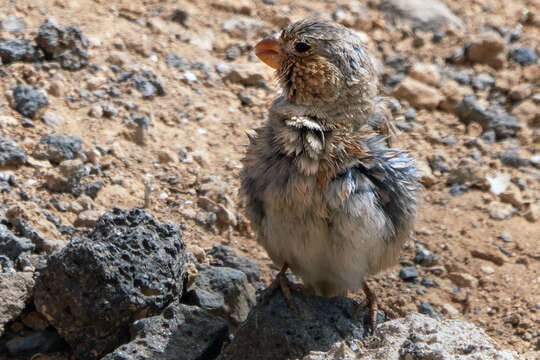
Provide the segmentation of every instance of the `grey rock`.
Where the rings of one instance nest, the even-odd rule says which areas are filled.
[[[18,166],[24,164],[26,158],[24,150],[18,146],[15,142],[1,136],[0,137],[0,167],[7,166]]]
[[[67,135],[50,135],[40,139],[33,152],[33,156],[37,159],[42,160],[48,160],[54,163],[59,163],[65,160],[69,160],[73,159],[82,153],[82,146],[83,140],[79,137]]]
[[[343,359],[356,359],[369,360],[388,359],[443,360],[460,359],[464,360],[485,359],[512,360],[521,359],[515,351],[500,350],[500,345],[486,335],[485,331],[468,322],[447,319],[440,320],[416,313],[411,313],[404,317],[383,323],[378,328],[373,337],[369,338],[361,348],[361,354],[352,353],[353,357],[348,358],[338,357],[307,357],[302,360]]]
[[[37,91],[31,88],[24,85],[17,85],[10,90],[12,90],[14,107],[18,112],[24,116],[29,118],[33,118],[39,111],[41,109],[49,105],[49,101],[47,95],[41,91]]]
[[[78,70],[86,66],[89,60],[87,51],[88,47],[88,41],[79,28],[75,25],[64,27],[59,25],[55,20],[51,18],[41,25],[37,36],[35,40],[38,46],[44,53],[46,58],[50,60],[59,61],[62,68],[69,70]]]
[[[416,250],[414,260],[415,263],[425,266],[433,266],[437,264],[438,260],[438,256],[434,254],[430,251],[425,249],[418,249],[420,250]]]
[[[290,307],[279,290],[267,302],[258,304],[250,313],[248,318],[235,333],[234,339],[223,351],[218,359],[224,360],[235,359],[294,359],[303,357],[311,351],[328,351],[335,342],[361,340],[367,335],[369,319],[367,311],[361,311],[356,319],[354,315],[358,304],[350,299],[341,297],[327,298],[311,296],[308,302],[303,294],[292,292],[301,313],[301,318]]]
[[[60,249],[64,244],[62,240],[56,239],[48,239],[41,235],[37,229],[26,220],[22,218],[17,218],[13,220],[14,224],[14,228],[17,234],[32,241],[35,246],[36,250],[40,252],[51,253]]]
[[[462,101],[456,108],[456,114],[462,122],[467,125],[472,122],[475,122],[481,125],[484,131],[491,130],[493,129],[498,139],[502,139],[515,136],[517,131],[521,128],[521,126],[515,117],[505,113],[499,113],[482,108],[477,102],[475,96],[471,94],[464,97]]]
[[[414,29],[439,33],[443,29],[451,27],[461,31],[465,28],[462,21],[441,1],[437,0],[426,2],[422,0],[384,0],[379,3],[379,9],[387,13],[397,22],[403,22],[409,25]]]
[[[21,32],[25,30],[25,26],[24,19],[21,17],[17,17],[13,15],[10,15],[6,17],[0,22],[0,28],[4,30],[5,31],[12,33],[17,33]]]
[[[166,308],[161,315],[146,318],[134,322],[130,329],[131,341],[121,346],[111,353],[102,358],[102,360],[122,360],[127,359],[142,360],[149,359],[172,360],[215,359],[221,350],[222,345],[228,336],[228,329],[226,321],[212,315],[207,311],[197,307],[174,303]]]
[[[141,209],[123,210],[116,208],[99,218],[95,229],[86,237],[75,237],[66,247],[50,256],[47,267],[38,281],[34,294],[35,308],[57,329],[59,333],[70,345],[76,355],[82,359],[96,359],[113,350],[119,345],[129,339],[128,326],[138,317],[156,315],[182,293],[185,276],[185,245],[181,240],[180,232],[175,225],[157,222],[152,215]]]
[[[132,77],[132,86],[139,91],[142,95],[144,99],[152,99],[156,96],[165,96],[167,93],[165,85],[161,82],[155,74],[149,71],[143,71],[140,75],[136,75]]]
[[[517,152],[513,151],[508,151],[499,155],[499,158],[502,164],[506,166],[517,168],[528,165],[528,161],[520,156]]]
[[[46,353],[58,351],[62,349],[66,346],[64,340],[60,337],[56,331],[48,330],[44,330],[40,331],[32,331],[24,336],[13,339],[5,344],[10,354],[33,353]]]
[[[14,273],[0,273],[0,299],[3,299],[0,302],[0,338],[4,333],[4,328],[6,324],[19,316],[25,307],[27,302],[30,298],[32,289],[35,283],[32,272],[18,272]]]
[[[225,267],[216,267],[200,265],[193,289],[188,291],[184,297],[183,302],[190,305],[197,305],[207,310],[214,315],[225,318],[232,326],[236,326],[246,319],[250,310],[256,303],[255,289],[249,284],[246,274],[238,270]]]
[[[410,107],[404,112],[404,117],[406,121],[414,121],[416,118],[416,111],[414,108]]]
[[[495,81],[495,79],[490,74],[486,73],[480,73],[472,78],[471,84],[475,89],[480,90],[485,90],[490,88],[494,85]]]
[[[260,280],[260,266],[252,260],[248,258],[237,254],[232,248],[222,245],[216,244],[211,249],[206,252],[206,254],[211,256],[210,265],[221,267],[230,267],[244,272],[247,276],[250,283],[254,284]]]
[[[412,266],[408,266],[402,268],[399,273],[399,276],[402,280],[407,281],[413,281],[417,279],[419,275],[418,274],[416,267]]]
[[[19,61],[30,62],[39,61],[39,51],[37,47],[31,44],[30,40],[24,39],[22,40],[15,40],[5,41],[0,43],[0,58],[2,62],[6,64]]]
[[[21,238],[16,236],[4,225],[0,224],[0,254],[5,255],[9,258],[14,261],[18,258],[20,254],[26,251],[32,251],[36,248],[32,241],[26,238]]]
[[[526,66],[538,63],[538,56],[533,48],[523,47],[518,47],[520,48],[515,48],[511,50],[509,54],[510,58],[514,60],[523,66]]]
[[[165,62],[169,67],[173,67],[180,71],[186,71],[191,69],[191,67],[187,59],[181,56],[177,56],[177,55],[172,53],[168,53],[165,58]]]

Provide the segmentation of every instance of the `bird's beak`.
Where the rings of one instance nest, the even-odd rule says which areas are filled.
[[[276,33],[265,38],[258,43],[254,48],[256,56],[260,58],[264,63],[271,67],[275,69],[279,69],[283,56],[279,42],[280,33]]]

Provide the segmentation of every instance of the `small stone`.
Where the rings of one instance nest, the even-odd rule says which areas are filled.
[[[29,62],[34,62],[39,60],[39,52],[38,48],[31,44],[29,40],[24,39],[22,40],[15,40],[5,41],[0,43],[0,59],[4,64],[8,64],[12,62],[22,61]]]
[[[59,163],[65,160],[73,159],[82,153],[82,139],[74,136],[64,135],[52,135],[41,138],[36,146],[32,156],[39,160],[48,160],[54,163]]]
[[[17,121],[14,117],[10,116],[4,116],[0,115],[0,128],[15,126],[19,123]]]
[[[512,59],[518,63],[523,66],[527,66],[538,62],[538,56],[534,49],[526,47],[520,47],[511,50],[509,55]]]
[[[502,266],[505,262],[503,257],[493,252],[487,250],[483,250],[477,249],[479,250],[471,250],[471,256],[477,258],[493,262],[497,265]]]
[[[465,273],[448,273],[448,278],[456,285],[460,287],[470,288],[474,288],[478,287],[478,280],[473,276],[469,274]]]
[[[512,167],[517,168],[528,165],[528,161],[520,156],[517,152],[513,151],[508,151],[499,155],[500,160],[503,165]]]
[[[506,51],[506,44],[503,38],[495,32],[491,31],[487,31],[473,38],[467,49],[466,54],[469,61],[487,64],[496,69],[501,69],[505,63]]]
[[[407,266],[409,267],[404,267],[400,270],[399,275],[400,278],[405,281],[413,281],[417,279],[419,275],[418,274],[416,267],[412,266]]]
[[[524,205],[523,198],[522,199],[521,193],[518,187],[514,185],[512,185],[504,192],[499,195],[500,200],[503,202],[508,203],[514,206],[515,207],[520,208]]]
[[[423,160],[419,160],[417,163],[417,167],[421,174],[421,184],[428,188],[437,183],[438,179],[433,175],[433,172],[431,168],[427,162]]]
[[[100,118],[104,115],[103,108],[100,104],[93,104],[90,109],[88,113],[91,116],[95,118]]]
[[[35,283],[32,272],[17,272],[15,273],[0,273],[0,297],[3,301],[0,301],[0,336],[4,335],[4,326],[9,322],[16,319],[21,314],[32,294],[32,289]]]
[[[259,70],[258,66],[253,65],[238,65],[231,69],[223,76],[223,80],[248,86],[261,86],[265,84],[265,80],[263,76]]]
[[[531,100],[527,100],[522,102],[518,105],[512,110],[512,114],[521,120],[527,123],[531,126],[540,126],[540,105]]]
[[[487,210],[490,217],[491,218],[497,220],[504,220],[510,217],[515,213],[516,213],[516,209],[511,205],[510,204],[506,204],[493,201],[495,202],[490,203],[488,206]]]
[[[436,316],[438,312],[437,312],[429,302],[425,301],[421,301],[419,306],[418,307],[418,311],[423,314],[429,315],[430,316]]]
[[[433,64],[415,63],[409,70],[408,75],[413,78],[423,83],[428,85],[435,86],[439,85],[441,77],[437,65]]]
[[[26,117],[30,118],[34,118],[40,111],[40,110],[49,105],[49,101],[47,95],[41,91],[37,91],[31,88],[24,85],[17,85],[10,90],[12,90],[14,107],[19,113]]]
[[[433,266],[437,264],[438,262],[438,256],[437,256],[428,250],[424,249],[421,249],[416,251],[414,259],[414,263],[419,264],[425,266]]]
[[[451,318],[456,317],[459,315],[459,311],[452,306],[451,304],[446,303],[441,305],[441,312]]]
[[[529,221],[530,222],[537,222],[540,218],[540,206],[536,204],[531,204],[529,207],[529,208],[525,213],[524,215],[525,219]]]
[[[164,164],[177,161],[177,157],[175,153],[168,150],[159,150],[157,154],[159,162],[163,164]]]
[[[487,275],[491,275],[495,273],[495,269],[494,271],[493,267],[485,265],[486,266],[481,266],[480,269],[481,272]]]
[[[101,214],[100,212],[92,210],[86,210],[79,213],[77,218],[75,221],[74,225],[77,227],[82,227],[91,228],[95,227],[96,224]]]
[[[9,166],[19,166],[25,163],[26,159],[24,150],[20,147],[14,142],[4,137],[0,136],[0,167]]]
[[[408,103],[416,108],[424,108],[430,110],[436,109],[439,104],[443,99],[442,94],[435,88],[418,81],[409,77],[407,77],[395,87],[392,94],[399,99],[407,101]]]
[[[75,25],[64,27],[59,25],[53,18],[49,19],[40,26],[38,34],[35,40],[38,46],[44,53],[47,59],[59,61],[62,68],[69,70],[78,70],[86,66],[89,60],[87,51],[88,47],[88,40],[83,35],[81,30]]]
[[[41,121],[47,125],[51,127],[55,127],[60,125],[63,121],[62,117],[59,116],[52,112],[48,111],[41,116]]]

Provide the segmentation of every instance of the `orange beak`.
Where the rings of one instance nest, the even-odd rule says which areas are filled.
[[[258,43],[254,48],[256,56],[260,58],[264,63],[271,67],[275,69],[279,69],[283,56],[279,42],[279,34],[274,34],[265,38]]]

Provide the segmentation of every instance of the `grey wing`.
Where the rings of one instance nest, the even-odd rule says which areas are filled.
[[[414,160],[406,152],[390,149],[374,150],[356,163],[339,172],[335,180],[331,183],[326,196],[329,208],[344,212],[352,216],[365,216],[370,213],[374,218],[373,223],[384,222],[384,241],[389,242],[395,241],[407,235],[416,217],[421,187],[419,183],[419,176]]]

